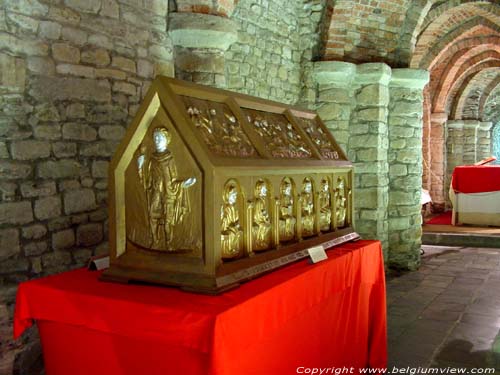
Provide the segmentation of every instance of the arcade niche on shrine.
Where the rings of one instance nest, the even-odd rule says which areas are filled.
[[[156,78],[110,164],[110,268],[102,275],[105,280],[125,281],[136,280],[177,286],[198,292],[217,293],[235,286],[241,282],[308,255],[307,249],[321,244],[326,248],[360,237],[353,231],[352,165],[316,113],[282,104],[240,94],[193,84],[165,77]]]

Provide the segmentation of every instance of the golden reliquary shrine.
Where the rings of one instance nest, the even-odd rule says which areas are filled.
[[[126,282],[133,280],[171,285],[198,292],[217,293],[235,286],[244,281],[308,255],[308,248],[321,245],[327,248],[359,237],[353,229],[352,165],[316,113],[245,95],[193,84],[165,77],[156,78],[110,164],[110,267],[103,275],[103,279]]]

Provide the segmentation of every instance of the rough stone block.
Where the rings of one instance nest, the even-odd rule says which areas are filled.
[[[52,245],[53,249],[58,250],[70,248],[75,245],[75,237],[73,229],[66,229],[53,233],[52,236]]]
[[[52,54],[55,60],[65,62],[74,63],[78,63],[80,60],[80,52],[78,48],[74,47],[68,43],[54,43],[52,46]]]
[[[333,103],[329,103],[321,106],[317,111],[322,120],[326,121],[331,120],[349,120],[351,110],[350,105]]]
[[[119,92],[123,93],[127,95],[133,96],[137,94],[137,89],[135,85],[129,83],[123,82],[115,82],[113,85],[113,91]]]
[[[76,143],[68,142],[56,142],[52,144],[52,151],[57,158],[71,157],[76,155],[77,153],[77,147]]]
[[[105,80],[97,80],[67,77],[64,78],[39,76],[33,79],[31,87],[30,94],[35,97],[49,97],[53,100],[75,100],[105,102],[109,102],[111,98],[110,83]]]
[[[389,230],[391,231],[395,231],[408,229],[410,225],[409,218],[407,217],[393,217],[388,219],[389,225]]]
[[[69,7],[78,11],[86,13],[92,13],[96,14],[100,9],[101,7],[101,0],[65,0],[65,4]]]
[[[1,261],[0,264],[0,273],[7,274],[12,274],[18,272],[24,272],[28,271],[30,265],[29,261],[25,258],[21,258],[13,257],[8,259]]]
[[[24,59],[13,57],[3,53],[0,53],[0,93],[20,93],[24,92],[25,87],[26,75],[26,64]]]
[[[22,39],[12,35],[4,33],[0,33],[0,45],[4,46],[13,53],[16,54],[22,55],[47,56],[49,50],[48,46],[45,42]]]
[[[62,131],[64,139],[86,141],[94,141],[97,137],[97,131],[92,127],[88,125],[79,123],[67,123],[63,125]]]
[[[43,140],[57,140],[61,138],[61,129],[60,125],[56,124],[51,124],[53,125],[40,125],[36,126],[34,130],[34,134],[35,138]],[[50,145],[48,142],[46,143]]]
[[[80,46],[84,45],[87,41],[88,36],[86,32],[76,28],[65,26],[64,26],[61,33],[62,35],[62,39],[66,40],[72,43]]]
[[[25,224],[33,221],[33,214],[32,209],[31,202],[27,201],[21,201],[19,202],[0,203],[0,224]]]
[[[69,265],[72,261],[70,253],[65,251],[55,251],[53,252],[42,255],[42,264],[43,268],[56,269],[63,269],[67,267],[60,267]]]
[[[50,196],[56,194],[56,186],[54,181],[46,181],[40,182],[28,181],[22,183],[20,187],[21,193],[24,198],[30,198],[44,196]]]
[[[99,67],[103,67],[109,65],[110,59],[109,53],[104,49],[100,48],[98,49],[88,50],[81,52],[81,58],[82,62],[98,66]]]
[[[45,236],[47,232],[47,228],[44,225],[40,224],[36,224],[22,228],[22,237],[29,240],[34,240],[39,239]]]
[[[8,229],[4,229],[0,230],[0,260],[3,260],[19,253],[20,251],[19,231],[13,227]]]
[[[103,229],[102,224],[95,223],[86,224],[80,225],[77,229],[77,245],[84,246],[90,246],[98,244],[103,240]]]
[[[140,59],[137,64],[137,74],[141,77],[148,78],[152,78],[153,76],[154,71],[154,67],[152,63],[148,60]]]
[[[17,141],[12,143],[11,148],[12,158],[20,160],[31,160],[48,157],[50,154],[50,144],[47,142],[32,140],[25,140],[21,141]]]
[[[376,85],[369,85],[364,87],[357,93],[356,97],[357,105],[364,106],[362,105],[371,106],[387,106],[389,102],[389,91],[386,86]]]
[[[124,72],[120,70],[114,69],[96,69],[95,73],[97,78],[110,78],[120,80],[124,80],[127,78],[127,74]]]
[[[108,141],[97,141],[90,144],[86,144],[81,146],[80,151],[80,155],[83,156],[109,157],[113,155],[118,145],[118,142]]]
[[[14,12],[28,15],[39,16],[43,16],[47,14],[49,7],[41,2],[37,0],[5,0],[4,4],[7,10]]]
[[[387,122],[387,118],[388,112],[386,107],[381,107],[377,108],[372,108],[362,109],[357,111],[356,114],[357,119],[361,121],[380,122]]]
[[[92,176],[95,178],[107,178],[108,176],[109,161],[104,161],[98,160],[93,162],[92,167]]]
[[[103,126],[99,127],[99,137],[103,139],[110,140],[121,140],[124,136],[125,132],[125,128],[121,126],[117,125],[112,125],[108,126]]]
[[[27,68],[30,72],[47,76],[52,76],[55,72],[55,64],[51,58],[45,57],[32,56],[27,58]]]
[[[64,210],[66,214],[70,214],[88,211],[92,210],[96,208],[96,198],[93,190],[88,188],[83,189],[69,190],[64,192]]]
[[[61,214],[62,207],[61,200],[59,196],[53,196],[41,198],[35,201],[34,212],[36,218],[40,220],[44,220],[52,218],[57,217]]]
[[[113,57],[111,66],[131,73],[135,73],[136,71],[136,67],[135,62],[131,59],[119,56],[114,56],[116,57]]]
[[[65,178],[79,176],[80,172],[80,164],[74,160],[64,159],[57,161],[50,161],[42,162],[38,164],[37,173],[40,178]]]
[[[61,25],[55,22],[47,21],[41,21],[39,27],[39,32],[38,32],[40,37],[49,39],[56,40],[58,39],[61,33]]]
[[[92,255],[92,250],[90,249],[78,249],[74,251],[73,252],[73,257],[77,265],[81,265],[82,266],[87,264]]]
[[[48,249],[48,245],[46,241],[38,241],[34,242],[31,242],[23,246],[24,254],[27,256],[38,256],[42,254]]]
[[[23,163],[7,161],[2,160],[0,163],[0,174],[3,179],[20,179],[29,177],[31,173],[31,166]]]
[[[101,9],[99,14],[102,16],[118,19],[119,17],[119,6],[116,0],[102,0],[102,2]]]
[[[88,78],[94,78],[95,76],[95,69],[91,67],[79,65],[67,64],[58,64],[56,68],[57,73],[61,74],[62,75],[69,75]]]
[[[404,164],[391,164],[389,168],[389,173],[391,177],[404,176],[406,176],[408,172],[407,170],[407,166]]]
[[[71,119],[81,118],[85,118],[85,108],[84,104],[78,103],[71,103],[73,104],[69,104],[66,108],[66,116]]]

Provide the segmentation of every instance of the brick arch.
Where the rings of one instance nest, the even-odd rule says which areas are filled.
[[[464,48],[471,48],[480,43],[498,44],[498,37],[500,34],[500,26],[483,17],[477,16],[463,23],[439,39],[434,39],[435,43],[430,44],[424,48],[422,53],[418,54],[416,50],[410,65],[412,68],[432,69],[435,64],[442,60],[444,56]],[[487,38],[495,38],[490,43]]]
[[[488,60],[496,59],[500,60],[500,45],[493,45],[489,44],[483,45],[482,44],[470,49],[463,49],[459,51],[445,64],[438,64],[438,66],[445,65],[445,69],[434,69],[431,75],[438,82],[434,88],[433,93],[432,107],[435,112],[444,112],[448,94],[455,81],[468,69]]]
[[[401,37],[400,37],[397,49],[396,54],[400,62],[409,66],[410,58],[414,50],[417,39],[420,32],[419,31],[429,10],[430,10],[432,6],[437,0],[417,0],[412,2],[406,13],[405,20],[402,29]]]
[[[408,5],[411,0],[386,0],[378,2],[376,6],[365,0],[335,0],[332,11],[332,15],[328,29],[328,36],[323,60],[336,60],[359,63],[370,62],[384,62],[395,67],[401,65],[396,57],[396,53]]]
[[[498,88],[500,88],[500,75],[490,83],[484,90],[482,94],[479,102],[479,106],[478,110],[480,118],[486,121],[487,120],[483,118],[484,114],[484,110],[485,106],[489,99],[491,94]]]
[[[480,81],[482,75],[489,72],[495,72],[498,74],[500,66],[500,61],[496,60],[494,61],[489,61],[481,64],[472,69],[467,76],[461,83],[453,96],[449,98],[450,100],[450,117],[457,120],[462,119],[465,102],[470,92],[478,86],[486,86],[490,82],[486,83]],[[475,87],[474,83],[478,83]],[[479,106],[479,101],[476,105]]]
[[[450,10],[462,6],[476,6],[483,7],[486,11],[490,11],[495,14],[500,14],[498,9],[495,9],[495,5],[497,2],[497,0],[451,0],[443,2],[432,7],[426,15],[421,27],[420,32],[428,27],[432,23],[436,21],[441,16],[445,15],[444,21],[446,21],[446,17],[450,17]]]

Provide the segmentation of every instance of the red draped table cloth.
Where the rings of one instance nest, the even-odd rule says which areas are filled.
[[[300,373],[309,368],[351,367],[358,374],[358,368],[387,366],[385,288],[383,259],[379,241],[360,241],[343,245],[328,251],[329,259],[314,265],[303,260],[249,282],[219,296],[197,295],[166,287],[106,283],[98,281],[99,273],[81,269],[19,284],[13,331],[17,337],[36,320],[40,333],[47,375],[155,374],[246,375],[283,375]]]
[[[483,166],[459,166],[454,168],[449,194],[453,207],[452,224],[470,224],[488,226],[500,226],[500,165]]]

